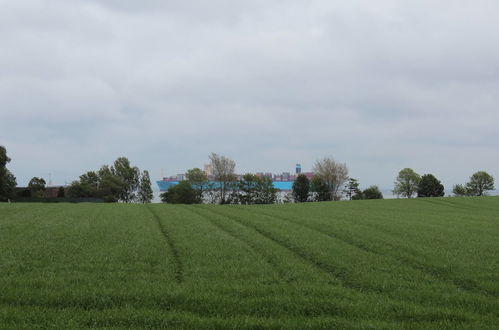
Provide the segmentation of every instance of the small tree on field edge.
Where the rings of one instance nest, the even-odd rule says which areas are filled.
[[[436,177],[431,174],[426,174],[422,176],[418,186],[418,197],[440,197],[445,196],[444,187],[440,181]]]
[[[307,202],[309,197],[310,187],[310,181],[305,174],[299,174],[293,183],[292,189],[293,193],[293,197],[295,202]]]

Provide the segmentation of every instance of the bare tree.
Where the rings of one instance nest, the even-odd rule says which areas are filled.
[[[348,169],[345,163],[339,163],[335,161],[332,157],[325,157],[316,161],[313,170],[315,176],[320,176],[326,185],[330,194],[332,200],[339,200],[341,197],[341,193],[340,189],[345,183],[348,179]]]
[[[216,187],[219,191],[220,197],[220,203],[225,205],[228,201],[228,195],[227,193],[231,185],[236,181],[235,168],[235,161],[223,156],[219,155],[215,153],[211,153],[209,157],[215,181],[216,181]]]

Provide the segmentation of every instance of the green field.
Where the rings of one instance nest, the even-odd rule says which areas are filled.
[[[343,328],[390,329],[394,328],[477,329],[499,328],[499,197],[485,197],[312,203],[262,206],[79,204],[0,204],[0,328],[80,328],[91,327],[114,328],[315,328]]]

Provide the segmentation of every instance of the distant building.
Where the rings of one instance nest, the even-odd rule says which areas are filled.
[[[279,189],[282,191],[289,191],[292,189],[292,185],[294,181],[299,174],[304,174],[307,178],[312,179],[314,175],[313,176],[313,172],[306,172],[302,173],[300,164],[296,164],[295,173],[294,175],[289,172],[283,172],[279,174],[273,174],[269,172],[258,172],[254,175],[260,178],[268,178],[272,180],[274,187]],[[170,187],[177,184],[181,181],[186,179],[186,174],[178,174],[176,175],[167,177],[163,177],[161,181],[156,181],[161,191],[166,191]],[[213,172],[213,168],[211,164],[204,164],[204,171],[207,176],[209,181],[215,182],[215,178]],[[241,180],[244,175],[236,174],[236,180]]]
[[[213,176],[213,168],[211,164],[204,164],[204,171],[207,176]]]

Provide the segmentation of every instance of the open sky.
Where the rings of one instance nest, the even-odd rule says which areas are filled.
[[[421,174],[433,173],[447,186],[464,182],[476,170],[485,170],[499,179],[499,0],[474,0],[407,1],[399,0],[357,1],[309,0],[305,1],[221,0],[204,1],[134,0],[0,0],[0,144],[5,145],[12,161],[8,166],[23,186],[34,176],[48,177],[51,172],[53,184],[69,183],[84,172],[112,162],[119,156],[125,156],[142,169],[148,169],[153,179],[159,178],[162,168],[166,176],[204,165],[212,151],[235,159],[237,172],[293,171],[295,163],[301,163],[304,170],[310,170],[316,159],[327,155],[347,164],[351,176],[359,179],[362,187],[377,183],[381,188],[391,188],[397,171],[409,166]]]

